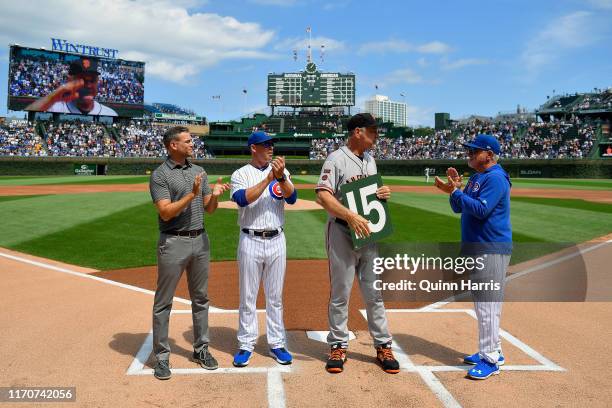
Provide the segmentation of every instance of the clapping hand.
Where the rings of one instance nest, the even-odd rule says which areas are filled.
[[[456,189],[460,189],[462,185],[462,177],[460,176],[455,168],[452,167],[447,169],[447,182],[445,182],[440,178],[436,175],[434,182],[435,186],[440,190],[449,194],[450,194]]]
[[[283,178],[284,174],[285,166],[285,160],[283,156],[278,156],[271,162],[272,170],[273,174],[276,179],[279,179]]]
[[[218,177],[216,184],[214,186],[212,191],[212,195],[215,197],[219,197],[220,196],[226,191],[230,189],[230,184],[228,183],[223,183],[222,181],[222,177]]]

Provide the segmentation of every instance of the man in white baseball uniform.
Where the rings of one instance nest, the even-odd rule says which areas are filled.
[[[292,356],[286,349],[286,340],[283,319],[282,295],[286,265],[286,243],[283,231],[284,221],[284,203],[293,204],[297,201],[297,192],[289,178],[289,173],[285,168],[285,161],[283,157],[278,157],[272,160],[274,139],[264,132],[256,131],[250,135],[248,142],[251,152],[251,162],[232,173],[231,181],[231,199],[238,204],[238,223],[240,227],[240,236],[238,250],[240,301],[238,338],[239,350],[234,356],[233,365],[237,367],[248,366],[258,335],[258,325],[256,309],[256,300],[262,278],[266,300],[266,320],[267,338],[270,349],[269,353],[279,364],[291,364]]]

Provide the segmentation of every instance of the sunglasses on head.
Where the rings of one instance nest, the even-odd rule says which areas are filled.
[[[266,142],[259,143],[257,144],[266,148],[272,147],[274,146],[274,142],[272,141],[264,141]]]

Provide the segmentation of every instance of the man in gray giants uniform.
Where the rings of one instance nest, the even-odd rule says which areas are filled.
[[[363,112],[350,118],[347,125],[349,135],[348,144],[331,153],[325,162],[316,188],[317,194],[317,202],[325,208],[329,215],[326,236],[326,247],[329,260],[329,267],[331,290],[328,312],[330,330],[327,340],[331,348],[326,368],[329,373],[342,373],[348,346],[348,303],[355,275],[357,273],[361,291],[366,308],[368,320],[368,327],[377,352],[377,359],[386,373],[399,373],[399,365],[393,355],[391,348],[392,338],[388,330],[386,314],[381,292],[374,289],[375,275],[373,271],[374,258],[378,256],[376,243],[372,243],[357,249],[353,247],[350,230],[354,231],[358,236],[365,237],[370,235],[368,220],[347,208],[346,203],[342,203],[340,186],[377,173],[375,161],[366,151],[372,147],[378,137],[377,124],[372,115]],[[391,193],[389,187],[383,186],[377,189],[376,195],[380,199],[389,199]]]
[[[184,270],[187,272],[188,287],[192,304],[192,314],[194,334],[193,359],[204,368],[212,370],[218,368],[218,364],[208,350],[208,317],[209,301],[207,291],[210,254],[209,241],[203,226],[203,209],[212,214],[218,206],[218,197],[230,188],[228,184],[222,184],[220,177],[211,192],[206,174],[202,168],[190,162],[187,158],[193,156],[193,142],[187,127],[177,126],[168,130],[164,135],[163,141],[169,155],[168,159],[153,172],[150,181],[150,192],[159,215],[160,236],[157,249],[158,277],[153,308],[153,348],[157,361],[154,374],[157,379],[170,379],[168,330],[170,313],[177,284]]]

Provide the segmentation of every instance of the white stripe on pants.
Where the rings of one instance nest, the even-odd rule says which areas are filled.
[[[256,302],[261,279],[263,280],[266,303],[266,318],[267,340],[271,348],[285,347],[286,340],[283,319],[283,309],[282,298],[286,264],[286,243],[284,233],[268,239],[254,236],[241,232],[238,247],[239,277],[240,299],[238,341],[240,349],[252,351],[257,341],[258,333],[258,323],[256,309]]]
[[[500,357],[501,351],[501,341],[499,335],[500,321],[503,302],[503,293],[505,285],[505,278],[510,259],[510,255],[495,254],[487,254],[484,261],[485,267],[482,271],[474,274],[474,281],[483,282],[493,281],[501,285],[499,291],[472,291],[475,307],[475,312],[478,320],[479,338],[479,352],[482,358],[492,363],[496,363]]]

